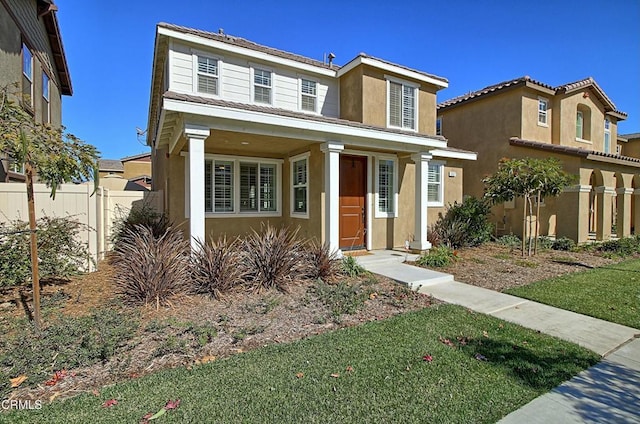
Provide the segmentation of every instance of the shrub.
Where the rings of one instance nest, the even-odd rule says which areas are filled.
[[[561,237],[561,238],[556,239],[553,243],[551,248],[554,250],[567,251],[573,250],[576,246],[576,244],[574,240],[565,237]]]
[[[366,273],[366,271],[357,261],[354,256],[344,256],[341,263],[342,273],[350,277],[357,277]]]
[[[78,274],[86,267],[90,257],[87,245],[79,241],[79,233],[87,227],[71,217],[49,217],[45,216],[36,221],[38,243],[39,271],[41,281],[53,279],[65,279]],[[8,225],[0,224],[0,287],[23,285],[30,282],[31,275],[29,223],[17,220]]]
[[[228,242],[225,236],[220,236],[217,241],[211,238],[209,244],[198,241],[198,249],[191,255],[192,274],[194,285],[194,289],[196,293],[207,294],[219,299],[223,293],[227,292],[233,288],[246,283],[246,279],[248,272],[244,266],[237,265],[243,263],[246,253],[242,252],[238,247],[239,243],[237,239]]]
[[[456,248],[468,246],[477,246],[485,242],[490,240],[494,228],[488,219],[490,212],[490,205],[486,201],[472,197],[468,197],[461,203],[454,202],[454,204],[449,206],[444,216],[440,215],[438,220],[433,227],[433,231],[438,234],[436,238],[451,248]]]
[[[628,256],[632,255],[636,253],[640,253],[640,239],[637,235],[633,237],[629,237],[623,238],[616,240],[607,241],[602,243],[597,246],[597,250],[607,254],[619,256]]]
[[[144,202],[139,206],[135,206],[130,209],[118,209],[116,212],[117,217],[114,221],[114,226],[111,240],[116,251],[119,247],[119,242],[128,232],[135,231],[140,227],[145,227],[151,230],[154,238],[159,238],[165,234],[171,225],[167,216],[163,213],[159,213],[148,202]]]
[[[337,317],[343,314],[354,314],[364,306],[365,302],[369,297],[370,291],[365,290],[361,285],[357,284],[353,285],[341,282],[335,285],[329,285],[319,279],[311,289],[311,290],[320,301],[331,310],[332,316]]]
[[[332,251],[328,243],[321,244],[313,240],[307,245],[306,256],[309,267],[307,277],[313,280],[321,279],[325,281],[331,281],[340,271],[340,261],[337,255],[337,251]]]
[[[173,296],[186,293],[191,286],[189,260],[189,244],[183,237],[181,232],[171,228],[158,238],[155,238],[152,229],[141,225],[131,229],[126,230],[119,241],[120,248],[115,252],[116,260],[114,264],[115,272],[114,279],[117,291],[122,296],[124,303],[136,305],[154,303],[158,309],[160,305],[170,305],[169,299]]]
[[[509,235],[504,235],[497,239],[497,243],[501,245],[509,247],[511,251],[512,251],[521,247],[521,240],[517,235],[511,234],[507,234]]]
[[[548,250],[552,248],[554,241],[550,238],[546,236],[538,236],[537,243],[538,248],[542,250]]]
[[[245,263],[249,272],[247,280],[256,290],[276,288],[281,291],[286,291],[288,283],[308,274],[308,264],[304,257],[304,253],[301,247],[303,243],[297,238],[298,230],[293,231],[284,227],[278,230],[269,224],[263,225],[261,234],[254,230],[247,236],[242,245],[242,250],[247,253]]]
[[[456,255],[455,251],[450,248],[446,246],[438,246],[440,247],[435,247],[429,250],[428,253],[422,255],[416,260],[416,264],[420,266],[431,267],[445,267],[449,265],[456,260]]]

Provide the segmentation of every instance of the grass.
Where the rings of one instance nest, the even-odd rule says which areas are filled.
[[[526,286],[509,289],[504,292],[571,311],[636,328],[640,328],[640,260],[632,260],[588,271],[570,274],[542,281]]]
[[[161,419],[162,423],[179,422],[291,422],[295,423],[358,422],[480,422],[492,423],[598,361],[597,355],[576,345],[452,305],[442,305],[388,319],[320,335],[289,344],[274,345],[188,369],[180,367],[102,389],[99,396],[87,394],[71,399],[46,405],[41,409],[0,414],[0,422],[99,423],[138,422],[148,411],[156,412],[170,399],[181,399],[179,408],[167,412]],[[115,398],[119,404],[103,409],[102,403]],[[430,362],[423,359],[426,354],[433,358]]]

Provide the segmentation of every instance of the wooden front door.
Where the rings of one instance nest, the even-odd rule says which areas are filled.
[[[366,212],[365,207],[366,191],[367,157],[358,156],[340,155],[340,182],[339,195],[340,199],[339,203],[340,213],[339,221],[340,229],[340,249],[345,250],[365,249]]]

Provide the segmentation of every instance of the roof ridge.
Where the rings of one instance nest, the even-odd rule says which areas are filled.
[[[437,105],[437,108],[441,108],[451,106],[471,99],[498,90],[523,82],[529,81],[536,82],[527,75],[513,79],[507,80],[494,84],[490,85],[478,90],[469,92],[458,96],[448,100],[442,102]]]

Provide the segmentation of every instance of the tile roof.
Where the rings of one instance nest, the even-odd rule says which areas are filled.
[[[314,59],[277,49],[258,44],[243,38],[233,36],[219,32],[210,32],[162,22],[157,25],[160,27],[170,29],[182,33],[194,35],[228,44],[253,50],[269,54],[274,56],[299,62],[323,68],[336,70],[341,68],[334,64],[330,65]]]
[[[640,133],[631,133],[627,134],[618,134],[619,136],[624,138],[628,140],[636,139],[640,138]]]
[[[535,141],[521,139],[513,136],[510,140],[510,144],[512,145],[535,148],[542,150],[583,157],[589,159],[606,158],[615,159],[626,162],[631,166],[640,167],[640,158],[637,158],[602,152],[580,148],[539,142]]]
[[[258,112],[281,116],[334,124],[386,132],[405,135],[409,137],[420,138],[425,138],[446,141],[445,137],[434,135],[429,135],[389,128],[375,126],[353,121],[319,115],[314,115],[277,108],[240,103],[179,93],[169,91],[164,93],[163,97],[167,99],[192,102],[209,105],[225,107]]]

